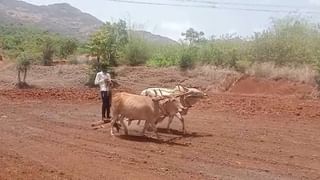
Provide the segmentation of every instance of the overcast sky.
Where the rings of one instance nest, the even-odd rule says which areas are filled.
[[[181,33],[190,27],[203,31],[208,38],[212,35],[218,36],[227,33],[236,33],[242,36],[247,36],[256,31],[260,31],[269,26],[271,17],[282,17],[288,15],[287,11],[294,10],[293,8],[262,6],[247,6],[223,5],[221,4],[215,5],[219,8],[205,8],[183,7],[174,7],[134,4],[122,3],[103,0],[23,0],[32,4],[43,5],[66,2],[85,12],[89,13],[103,21],[116,21],[120,18],[131,22],[135,29],[142,29],[177,40],[181,37]],[[258,1],[254,0],[210,0],[216,2],[228,2],[237,3],[262,4],[292,6],[296,7],[295,10],[299,10],[300,14],[314,21],[320,22],[320,0],[262,0]],[[280,10],[283,12],[258,12],[252,11],[230,10],[223,9],[224,7],[239,8],[261,9],[274,10]],[[138,1],[168,3],[173,3],[177,4],[182,2],[169,0],[136,0]],[[311,14],[303,13],[306,11],[317,11],[318,13]]]

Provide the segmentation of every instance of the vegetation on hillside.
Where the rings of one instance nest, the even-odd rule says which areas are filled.
[[[29,27],[21,26],[6,26],[2,25],[4,26],[0,26],[0,46],[11,58],[15,59],[23,52],[27,54],[32,57],[34,63],[40,63],[44,65],[51,65],[54,57],[66,58],[75,52],[79,44],[76,40],[68,38],[55,34],[50,33],[37,29]]]
[[[219,37],[212,36],[210,39],[206,39],[204,33],[191,28],[181,34],[184,38],[181,43],[173,44],[159,44],[145,40],[142,36],[137,36],[130,32],[125,21],[121,20],[115,23],[107,22],[92,34],[86,45],[80,44],[74,40],[62,37],[58,35],[29,28],[5,27],[0,25],[0,46],[10,55],[16,57],[22,52],[25,52],[33,57],[32,59],[39,61],[46,65],[50,65],[54,56],[62,58],[66,58],[70,55],[76,53],[89,53],[93,56],[97,56],[97,61],[92,63],[90,76],[93,76],[100,68],[101,64],[111,67],[124,64],[132,66],[143,65],[158,67],[177,66],[184,70],[188,70],[200,65],[209,65],[233,69],[237,71],[260,75],[269,73],[263,71],[279,68],[282,71],[288,67],[296,70],[303,66],[303,69],[312,71],[312,77],[316,77],[312,70],[320,71],[320,26],[303,18],[289,16],[284,18],[272,20],[270,27],[264,31],[255,33],[250,37],[243,38],[234,34],[226,34]],[[292,77],[298,75],[292,71]],[[277,74],[287,74],[282,72]]]

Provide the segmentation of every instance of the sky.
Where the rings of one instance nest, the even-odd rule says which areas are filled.
[[[208,1],[219,2],[220,4],[216,4],[216,8],[177,7],[149,5],[133,4],[123,3],[106,0],[23,0],[36,5],[46,5],[56,3],[67,3],[79,9],[96,17],[104,22],[109,21],[115,22],[120,19],[124,19],[129,23],[131,28],[138,30],[144,30],[176,40],[182,39],[181,34],[191,27],[198,31],[203,31],[207,37],[218,36],[228,33],[235,33],[240,36],[247,37],[251,35],[255,32],[261,31],[269,26],[272,18],[279,18],[287,16],[290,13],[287,11],[297,10],[298,14],[315,22],[320,22],[320,0],[262,0],[258,1],[254,0],[205,0]],[[166,3],[185,4],[187,3],[175,0],[135,0],[137,1]],[[235,3],[259,4],[280,5],[283,7],[259,6],[235,6]],[[240,8],[262,9],[271,10],[279,10],[282,12],[267,12],[245,11],[239,9]],[[229,2],[234,3],[231,5],[221,4],[221,3]],[[312,11],[317,13],[306,13],[306,11]],[[224,9],[224,8],[237,8],[237,9]],[[283,6],[290,6],[290,10],[289,8]]]

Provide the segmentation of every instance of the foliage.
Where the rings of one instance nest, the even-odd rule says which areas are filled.
[[[61,46],[59,48],[59,57],[67,59],[66,58],[69,56],[73,54],[74,54],[74,53],[77,49],[78,45],[77,41],[72,39],[63,39],[61,43]]]
[[[179,46],[169,46],[165,47],[157,47],[157,50],[154,51],[151,56],[147,63],[148,66],[159,67],[164,67],[173,66],[177,65],[180,59],[182,48]]]
[[[27,72],[28,70],[31,65],[32,57],[29,55],[25,53],[22,53],[18,56],[17,61],[17,66],[16,66],[18,74],[18,87],[22,87],[28,84],[26,82]],[[24,73],[23,80],[21,80],[21,73]]]
[[[288,17],[284,19],[273,20],[272,25],[269,29],[261,33],[256,33],[254,37],[252,52],[254,55],[254,59],[251,61],[260,62],[273,62],[279,65],[285,65],[292,64],[296,65],[301,64],[312,64],[317,62],[319,58],[320,36],[320,32],[318,26],[315,25],[302,18],[296,17]]]
[[[43,40],[42,45],[43,43],[42,52],[42,64],[46,66],[52,65],[54,52],[56,51],[54,51],[54,47],[53,40],[51,38],[47,38]]]
[[[148,49],[148,45],[143,38],[131,35],[129,39],[129,41],[125,48],[124,53],[124,57],[128,62],[129,65],[133,66],[142,65],[146,63],[149,58],[149,54],[150,50]]]
[[[122,20],[121,19],[118,23],[114,23],[106,22],[97,32],[92,35],[88,44],[89,52],[90,50],[91,55],[95,56],[98,58],[98,62],[104,62],[112,66],[116,66],[118,64],[117,60],[119,59],[119,54],[123,49],[128,42],[128,34],[127,29],[126,22]]]
[[[195,50],[196,49],[188,47],[190,48],[188,48],[183,51],[182,52],[180,59],[179,64],[180,69],[184,71],[190,69],[194,68],[195,64],[195,59],[194,61],[195,55]]]
[[[184,40],[186,40],[190,45],[196,43],[204,42],[205,40],[204,36],[204,32],[200,31],[200,32],[197,31],[192,28],[190,28],[185,32],[181,34],[181,35],[185,37]]]
[[[25,53],[21,53],[17,58],[17,70],[19,70],[24,71],[24,70],[29,68],[31,65],[32,57],[29,57],[31,56]]]
[[[74,47],[74,43],[78,44],[78,42],[61,36],[57,34],[54,34],[27,26],[4,25],[0,25],[0,41],[2,49],[12,58],[16,58],[21,52],[25,52],[33,56],[33,61],[40,61],[44,64],[50,64],[51,59],[55,56],[61,56],[73,54],[75,51],[71,51]],[[64,52],[60,51],[64,48]]]

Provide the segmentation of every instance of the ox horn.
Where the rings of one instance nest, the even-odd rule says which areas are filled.
[[[176,98],[179,97],[187,95],[191,93],[192,92],[188,91],[187,92],[180,94],[179,94],[175,96]]]

